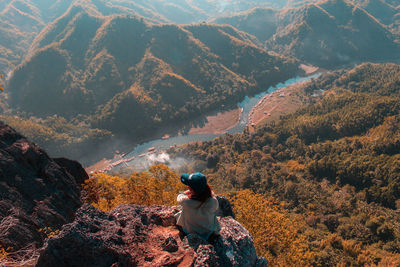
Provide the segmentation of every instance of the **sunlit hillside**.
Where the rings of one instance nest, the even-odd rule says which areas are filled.
[[[0,4],[0,32],[2,37],[0,40],[0,72],[8,73],[21,62],[26,55],[34,38],[38,35],[43,28],[65,13],[69,9],[75,6],[79,6],[95,14],[107,16],[114,14],[137,15],[145,17],[157,23],[176,23],[181,24],[196,23],[209,20],[217,16],[225,15],[247,10],[254,7],[261,6],[265,7],[282,8],[291,4],[286,1],[278,1],[274,0],[264,1],[216,1],[204,0],[200,1],[184,0],[169,1],[163,0],[140,1],[122,0],[114,0],[110,1],[102,0],[65,0],[61,1],[45,0],[2,0]]]
[[[0,72],[8,74],[16,66],[20,63],[26,54],[33,40],[46,25],[64,13],[69,7],[73,0],[57,1],[39,0],[35,1],[25,0],[5,0],[0,2],[0,34],[3,38],[0,38]]]
[[[366,63],[353,69],[326,74],[304,86],[305,93],[311,94],[321,89],[325,91],[323,98],[271,124],[260,125],[255,134],[244,133],[224,136],[208,142],[196,142],[183,147],[171,149],[170,154],[204,162],[202,171],[208,174],[209,182],[216,191],[227,194],[232,202],[237,218],[253,235],[258,252],[267,258],[270,263],[279,265],[344,266],[384,265],[395,266],[400,263],[399,250],[400,229],[398,224],[400,204],[398,199],[400,195],[399,168],[400,101],[399,96],[400,66],[393,64],[374,64]],[[176,204],[170,195],[179,190],[179,184],[172,182],[179,177],[164,166],[152,166],[148,172],[119,175],[96,174],[86,182],[85,187],[89,195],[88,201],[101,208],[108,210],[121,203],[163,203]],[[181,166],[182,172],[191,166]],[[153,198],[161,192],[163,196]]]

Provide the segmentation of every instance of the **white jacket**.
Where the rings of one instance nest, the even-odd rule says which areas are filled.
[[[187,232],[192,233],[197,233],[201,235],[206,235],[210,233],[214,233],[218,234],[221,228],[218,220],[216,217],[216,212],[219,206],[218,201],[215,197],[211,197],[204,202],[203,204],[199,201],[191,199],[184,193],[178,195],[177,199],[178,203],[182,206],[182,210],[175,215],[176,219],[178,225],[184,228]]]

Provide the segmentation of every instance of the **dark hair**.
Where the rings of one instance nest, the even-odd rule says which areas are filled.
[[[206,185],[206,189],[201,193],[196,193],[189,185],[189,190],[185,192],[187,196],[191,199],[199,201],[202,203],[204,203],[208,198],[212,197],[212,191],[209,185]]]

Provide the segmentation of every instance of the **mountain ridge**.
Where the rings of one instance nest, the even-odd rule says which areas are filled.
[[[106,103],[126,99],[131,107],[138,106],[137,119],[130,119],[123,123],[136,124],[140,117],[144,116],[154,123],[147,130],[157,128],[160,123],[177,119],[188,118],[194,112],[210,110],[219,104],[233,104],[246,94],[250,94],[290,77],[298,72],[295,60],[274,55],[254,45],[252,37],[229,26],[211,26],[203,24],[182,26],[152,24],[143,18],[123,15],[115,15],[108,17],[98,17],[88,14],[85,10],[74,8],[57,22],[49,27],[48,33],[54,40],[47,39],[45,35],[36,39],[38,50],[16,69],[8,85],[12,107],[18,107],[37,116],[45,116],[53,113],[70,118],[79,114],[91,115],[90,119],[95,127],[108,129],[119,134],[125,132],[133,135],[135,130],[117,126],[120,120],[114,125],[108,118],[117,118],[124,112],[111,109],[112,106],[119,109],[119,105]],[[168,93],[175,85],[179,88],[191,88],[186,97],[182,95],[172,104],[165,102],[161,96],[168,98]],[[43,107],[40,101],[42,93],[52,97],[51,107]],[[193,101],[194,97],[198,97],[199,105],[191,108],[179,106]],[[46,71],[50,60],[59,67]],[[237,57],[233,58],[221,47],[228,47]],[[212,100],[203,93],[214,94]],[[69,21],[67,27],[63,27],[63,20]],[[82,30],[82,25],[92,31]],[[140,109],[147,110],[148,114],[143,113]],[[144,63],[150,60],[151,64]]]
[[[399,34],[381,22],[359,6],[350,1],[326,0],[306,4],[296,8],[292,8],[276,11],[263,8],[257,8],[236,16],[216,19],[215,23],[229,23],[244,31],[254,34],[270,50],[289,56],[294,56],[302,61],[325,68],[336,68],[348,64],[359,63],[365,61],[375,61],[379,62],[395,60],[391,55],[400,53],[400,46],[398,42]],[[266,29],[258,29],[259,24],[265,25]],[[258,20],[258,24],[251,23]]]

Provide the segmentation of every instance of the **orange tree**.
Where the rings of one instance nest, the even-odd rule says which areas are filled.
[[[95,174],[89,179],[85,183],[84,187],[87,193],[89,202],[98,208],[107,211],[112,209],[120,204],[162,205],[177,205],[176,198],[180,191],[184,191],[187,187],[181,183],[179,176],[164,165],[155,165],[145,172],[135,172],[129,176],[113,176],[102,173]]]
[[[272,198],[267,198],[260,194],[256,194],[249,190],[243,190],[229,194],[230,198],[236,217],[253,236],[257,253],[265,257],[272,266],[305,266],[309,264],[313,257],[313,253],[309,249],[307,243],[306,236],[302,234],[303,226],[301,222],[305,221],[297,215],[290,215],[277,201]]]

